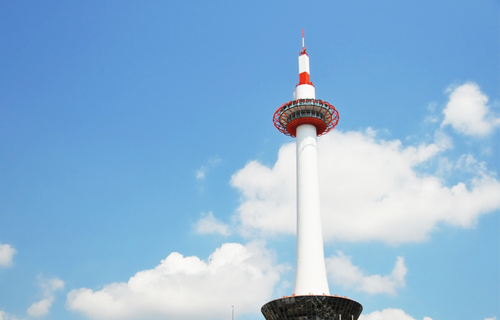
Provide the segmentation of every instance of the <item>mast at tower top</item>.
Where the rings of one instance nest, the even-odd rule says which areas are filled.
[[[309,57],[306,51],[304,37],[304,31],[302,28],[302,49],[299,55],[299,83],[297,86],[303,85],[305,84],[313,86],[312,82],[310,80],[310,76]],[[314,92],[308,92],[308,98],[314,98]],[[307,90],[310,91],[312,90]]]
[[[302,29],[302,50],[301,54],[305,54],[305,48],[304,33],[304,29]]]
[[[296,131],[297,127],[303,124],[311,124],[315,126],[317,131],[318,136],[324,135],[334,129],[339,120],[339,115],[334,106],[325,101],[321,100],[315,98],[315,89],[313,84],[310,79],[309,57],[306,51],[304,39],[304,32],[302,29],[302,49],[298,57],[299,67],[299,82],[296,86],[293,93],[294,99],[284,104],[278,108],[273,117],[273,121],[276,128],[281,132],[289,136],[296,137]]]

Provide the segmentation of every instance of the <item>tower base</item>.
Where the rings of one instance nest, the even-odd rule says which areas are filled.
[[[357,320],[361,313],[363,308],[361,304],[353,300],[337,296],[315,295],[307,296],[292,296],[274,300],[267,303],[260,309],[266,320]]]

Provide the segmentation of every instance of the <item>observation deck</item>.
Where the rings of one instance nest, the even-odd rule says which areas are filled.
[[[280,106],[274,114],[273,119],[274,124],[277,129],[284,134],[292,137],[296,137],[296,130],[298,126],[305,124],[310,124],[316,126],[317,137],[332,131],[338,123],[339,119],[339,114],[333,105],[325,101],[310,98],[308,99],[299,99],[290,101]]]

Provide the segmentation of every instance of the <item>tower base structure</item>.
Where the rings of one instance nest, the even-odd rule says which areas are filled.
[[[296,296],[286,297],[270,301],[263,306],[261,310],[266,320],[357,320],[361,313],[363,308],[361,304],[353,300],[339,296],[317,295],[309,295],[305,296]]]

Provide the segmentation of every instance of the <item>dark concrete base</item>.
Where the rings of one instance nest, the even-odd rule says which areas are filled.
[[[361,313],[363,308],[361,304],[353,300],[337,296],[315,295],[307,296],[295,296],[278,299],[269,302],[260,309],[266,320],[357,320]]]

